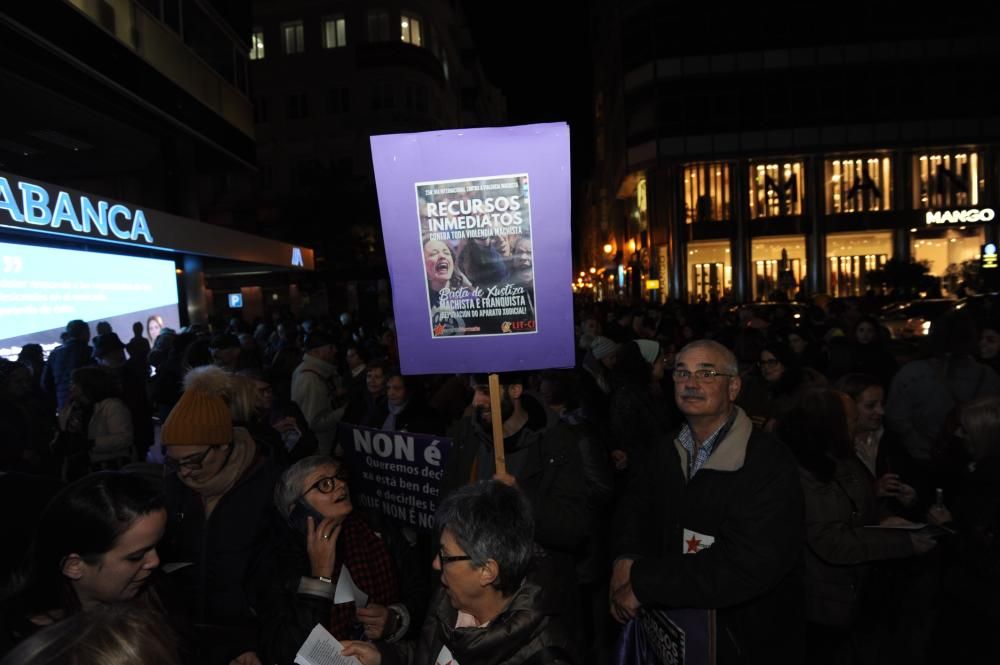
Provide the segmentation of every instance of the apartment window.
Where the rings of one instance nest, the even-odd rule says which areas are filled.
[[[330,89],[328,97],[327,112],[330,114],[341,114],[349,112],[349,89],[345,87],[338,87]]]
[[[390,40],[390,32],[389,15],[387,10],[370,10],[367,15],[368,23],[368,38],[370,42],[382,42]]]
[[[982,163],[976,152],[956,152],[951,154],[941,152],[929,154],[915,155],[913,159],[914,177],[914,209],[928,209],[974,207],[980,204],[986,181]]]
[[[826,214],[832,214],[891,210],[891,158],[872,156],[826,160],[824,165],[826,193]]]
[[[303,21],[284,22],[281,26],[284,50],[284,54],[292,54],[301,53],[305,51],[304,28]]]
[[[405,13],[401,15],[400,25],[401,29],[401,41],[417,46],[422,46],[423,44],[421,19],[411,14]]]
[[[252,35],[250,57],[251,60],[261,60],[265,58],[264,34],[262,29],[258,28],[254,28]]]
[[[381,110],[389,110],[394,108],[394,103],[393,90],[390,83],[376,83],[372,85],[371,109],[376,111]]]
[[[730,208],[729,165],[725,163],[703,163],[685,166],[684,171],[685,213],[687,223],[728,220],[730,216]]]
[[[330,17],[323,20],[323,47],[328,49],[331,48],[337,48],[346,46],[346,20],[342,17]]]
[[[775,163],[753,164],[750,168],[750,216],[752,219],[801,215],[803,198],[802,162],[783,162]]]
[[[306,92],[290,94],[287,98],[287,117],[290,119],[300,119],[306,117],[308,113],[307,100]]]

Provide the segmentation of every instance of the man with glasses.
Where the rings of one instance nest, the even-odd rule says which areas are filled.
[[[785,446],[766,433],[755,431],[748,417],[734,402],[742,388],[736,358],[727,348],[713,341],[701,340],[687,345],[677,355],[673,374],[676,402],[686,421],[674,439],[655,443],[645,466],[638,471],[619,506],[615,527],[617,557],[611,581],[611,612],[618,621],[625,622],[644,609],[705,608],[704,621],[714,621],[716,663],[801,663],[802,598],[797,569],[803,545],[803,502],[796,463]]]

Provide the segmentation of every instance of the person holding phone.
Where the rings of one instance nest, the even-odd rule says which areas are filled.
[[[326,456],[311,456],[298,461],[285,471],[274,490],[274,504],[285,523],[284,536],[273,545],[265,577],[275,581],[258,610],[265,628],[263,638],[267,662],[290,663],[316,623],[324,625],[336,638],[395,641],[407,634],[425,603],[425,584],[413,548],[400,532],[378,514],[356,510],[350,498],[348,471],[342,462]],[[346,588],[344,569],[366,598],[337,603],[334,597]]]

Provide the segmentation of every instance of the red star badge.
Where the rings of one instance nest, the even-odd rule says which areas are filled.
[[[693,535],[690,540],[686,540],[685,542],[687,545],[687,553],[696,553],[699,551],[702,541]]]
[[[434,328],[434,336],[440,336],[443,334],[444,330],[444,325],[442,324],[437,324]]]

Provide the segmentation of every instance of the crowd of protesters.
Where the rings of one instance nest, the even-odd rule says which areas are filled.
[[[894,346],[866,300],[833,300],[821,306],[736,310],[706,304],[629,307],[580,302],[577,306],[576,367],[501,375],[500,407],[506,470],[495,469],[491,398],[485,375],[403,376],[392,318],[363,322],[351,317],[200,324],[177,330],[137,322],[127,344],[105,323],[68,322],[61,344],[45,360],[38,345],[26,345],[18,361],[0,360],[0,489],[4,495],[0,651],[7,663],[115,662],[237,664],[290,663],[315,624],[322,624],[363,664],[622,663],[621,638],[648,609],[694,608],[712,611],[717,663],[994,663],[1000,654],[989,629],[1000,624],[1000,322],[956,312],[935,320],[922,348]],[[352,502],[349,467],[335,441],[338,423],[450,437],[435,534],[422,534]],[[343,569],[370,598],[365,607],[334,599]],[[111,661],[114,649],[134,655]]]

